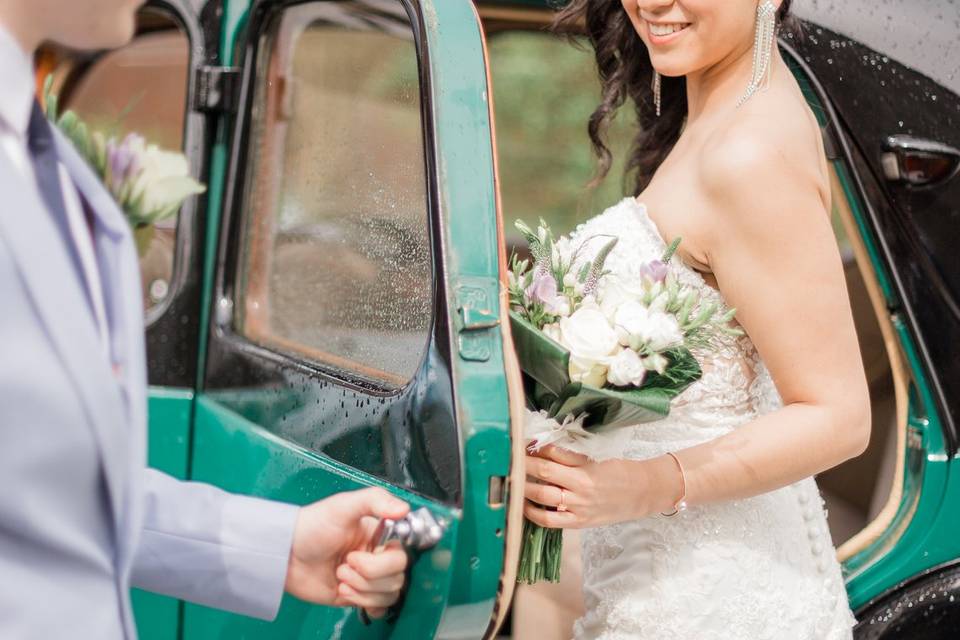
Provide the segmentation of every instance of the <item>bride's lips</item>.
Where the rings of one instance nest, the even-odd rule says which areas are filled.
[[[658,45],[663,45],[672,42],[683,35],[691,24],[689,23],[654,23],[649,21],[645,21],[648,37],[651,44]]]

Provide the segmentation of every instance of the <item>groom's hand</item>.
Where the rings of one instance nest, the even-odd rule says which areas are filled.
[[[408,513],[410,507],[381,488],[371,488],[358,491],[341,493],[301,508],[297,520],[284,590],[299,598],[317,604],[333,606],[360,606],[372,617],[381,617],[389,606],[396,602],[404,581],[404,574],[408,560],[405,551],[396,545],[375,553],[368,551],[378,518],[400,519]]]

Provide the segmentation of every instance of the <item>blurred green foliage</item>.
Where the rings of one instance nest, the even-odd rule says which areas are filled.
[[[588,46],[581,49],[552,34],[532,31],[505,31],[491,35],[489,43],[501,185],[506,231],[510,240],[520,240],[512,225],[518,217],[532,223],[542,216],[557,233],[566,233],[576,225],[615,203],[628,192],[623,189],[623,161],[633,135],[634,117],[627,106],[620,111],[607,136],[616,161],[606,179],[594,190],[586,186],[595,174],[596,163],[587,132],[588,118],[599,102],[600,90],[592,51]]]

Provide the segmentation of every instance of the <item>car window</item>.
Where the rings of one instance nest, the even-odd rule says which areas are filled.
[[[128,45],[112,51],[92,56],[61,50],[50,50],[47,58],[54,76],[54,90],[60,96],[62,109],[72,109],[95,130],[121,137],[133,131],[141,135],[149,142],[170,150],[183,149],[183,134],[190,51],[188,37],[167,13],[145,8],[138,17],[138,34]],[[170,292],[177,250],[176,235],[178,216],[173,216],[157,223],[154,228],[134,230],[139,249],[144,310],[163,301]]]
[[[387,11],[382,24],[369,24],[352,17],[353,2],[294,5],[274,20],[259,45],[247,160],[249,164],[236,283],[235,323],[239,333],[259,344],[395,388],[408,382],[418,368],[428,341],[432,314],[433,288],[419,75],[413,31],[400,3]]]

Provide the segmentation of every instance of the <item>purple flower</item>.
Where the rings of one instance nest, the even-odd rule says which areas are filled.
[[[656,259],[648,262],[640,267],[640,276],[654,282],[663,282],[666,278],[668,272],[668,268],[666,264],[660,260]]]
[[[532,282],[525,290],[526,297],[534,302],[547,303],[552,302],[557,295],[558,289],[555,278],[548,272],[544,270],[538,270],[535,274]]]
[[[538,302],[544,304],[544,310],[555,315],[568,315],[570,311],[569,304],[564,296],[558,294],[558,287],[555,278],[547,270],[537,270],[531,283],[524,291],[527,298],[533,302]]]
[[[106,145],[107,162],[110,176],[110,187],[115,193],[119,193],[123,185],[140,171],[139,152],[144,146],[144,141],[142,137],[131,132],[118,145],[113,138]]]

